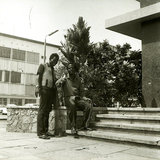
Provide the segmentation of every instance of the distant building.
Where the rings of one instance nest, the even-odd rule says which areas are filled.
[[[38,67],[40,63],[43,63],[44,59],[43,60],[44,48],[44,43],[39,41],[24,38],[6,34],[2,33],[0,33],[0,105],[13,104],[19,105],[23,105],[27,103],[36,103],[37,101],[35,94],[36,74]],[[47,43],[46,48],[47,48],[46,53],[46,58],[47,62],[49,57],[51,53],[55,52],[59,52],[58,51],[59,46]]]

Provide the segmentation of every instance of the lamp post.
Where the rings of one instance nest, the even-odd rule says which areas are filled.
[[[49,33],[51,34],[47,34],[45,37],[44,46],[44,64],[46,61],[46,39],[47,37],[52,35],[59,31],[60,30],[54,30],[56,31]]]

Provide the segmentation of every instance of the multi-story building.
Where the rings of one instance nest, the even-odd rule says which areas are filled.
[[[44,59],[44,43],[39,41],[24,38],[6,34],[2,33],[0,33],[0,105],[13,104],[19,105],[23,105],[27,103],[36,103],[37,101],[36,97],[35,96],[36,74],[38,67],[40,63],[43,63]],[[59,46],[52,44],[47,43],[46,46],[46,59],[47,61],[50,55],[50,54],[54,52],[58,52],[58,50]]]

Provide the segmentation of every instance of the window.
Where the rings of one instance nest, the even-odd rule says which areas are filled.
[[[5,82],[9,82],[9,71],[5,71],[5,79],[4,80]]]
[[[11,83],[21,83],[21,73],[12,71],[11,74]]]
[[[36,103],[36,99],[25,99],[25,104],[32,103],[30,104]]]
[[[39,53],[31,52],[27,52],[27,61],[28,63],[32,63],[39,64]]]
[[[4,47],[0,46],[0,57],[9,58],[10,58],[11,52],[11,48]]]
[[[6,105],[7,103],[7,98],[0,98],[0,105]]]
[[[22,99],[12,98],[10,100],[11,105],[12,104],[14,104],[20,106],[22,105]]]
[[[16,49],[13,49],[13,54],[12,59],[21,60],[21,61],[25,61],[25,51]]]

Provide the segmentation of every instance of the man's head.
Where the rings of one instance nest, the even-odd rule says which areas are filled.
[[[49,58],[49,63],[52,67],[56,65],[59,59],[59,57],[57,53],[52,53]]]
[[[68,64],[67,68],[68,72],[70,75],[74,75],[74,74],[78,73],[79,69],[79,65],[77,64],[70,64],[72,63]]]

